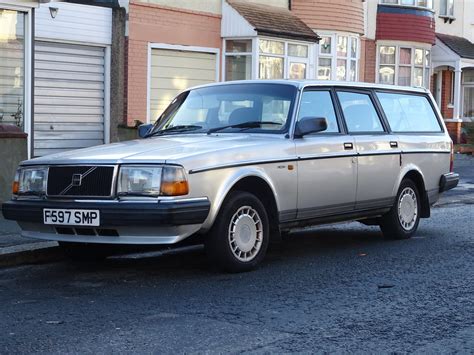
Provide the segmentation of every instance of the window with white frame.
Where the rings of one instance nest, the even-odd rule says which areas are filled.
[[[358,76],[359,46],[359,42],[357,37],[353,36],[334,34],[323,34],[320,39],[319,46],[318,65],[317,76],[318,80],[329,80],[352,81],[356,81]]]
[[[425,8],[432,9],[433,5],[433,0],[380,0],[380,4],[389,5],[408,6],[417,7],[421,7]]]
[[[259,79],[280,79],[284,78],[295,79],[303,79],[307,78],[308,72],[308,68],[309,48],[307,44],[302,44],[270,39],[259,39],[259,59],[258,63],[259,71]]]
[[[440,6],[439,15],[443,17],[454,17],[454,0],[440,0]]]
[[[237,39],[233,40],[225,40],[225,81],[238,80],[244,80],[251,79],[252,75],[252,39]]]
[[[429,87],[430,79],[430,50],[407,46],[383,45],[378,45],[378,83],[385,84],[407,86],[420,86]]]
[[[269,38],[255,38],[251,39],[229,39],[225,40],[225,49],[224,53],[225,71],[224,79],[227,81],[233,80],[254,79],[281,79],[285,78],[294,79],[304,79],[309,77],[310,48],[315,45],[310,43],[298,42]],[[252,72],[253,63],[255,63],[256,74]]]

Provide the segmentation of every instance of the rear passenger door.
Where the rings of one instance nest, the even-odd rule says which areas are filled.
[[[322,132],[311,134],[295,140],[296,150],[298,157],[298,219],[306,219],[324,217],[353,211],[355,202],[357,170],[357,163],[355,155],[354,138],[344,133],[342,122],[336,113],[334,90],[327,88],[306,88],[302,94],[297,120],[307,117],[325,117],[328,122],[328,129]]]
[[[392,205],[394,197],[394,188],[400,172],[400,150],[398,146],[398,138],[390,133],[386,124],[381,117],[380,111],[377,107],[375,98],[370,90],[337,89],[337,96],[349,135],[354,138],[357,155],[358,177],[355,210],[366,210],[386,207]]]

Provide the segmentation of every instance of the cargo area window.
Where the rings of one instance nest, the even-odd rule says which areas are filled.
[[[406,94],[378,92],[377,95],[390,126],[394,132],[442,132],[441,127],[432,107],[429,102],[427,97],[419,95],[414,95]]]

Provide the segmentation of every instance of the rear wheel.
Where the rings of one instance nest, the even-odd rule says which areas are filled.
[[[389,212],[380,219],[380,226],[384,236],[387,239],[407,239],[415,234],[419,224],[421,208],[420,195],[415,183],[409,179],[404,179],[400,185],[397,195],[395,203]]]
[[[62,242],[57,242],[68,258],[77,261],[100,261],[113,254],[113,252],[111,249],[112,246],[106,245],[86,243]]]
[[[254,269],[263,259],[267,250],[269,241],[269,222],[267,213],[261,201],[255,196],[247,192],[239,191],[231,192],[224,202],[213,226],[206,239],[206,250],[208,255],[212,262],[225,271],[234,272],[242,272]]]

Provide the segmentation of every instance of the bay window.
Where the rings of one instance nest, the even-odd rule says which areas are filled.
[[[359,46],[358,37],[335,34],[321,35],[321,39],[319,45],[317,80],[323,80],[356,81],[358,74]]]
[[[285,78],[294,79],[303,79],[307,78],[307,70],[309,54],[309,50],[308,45],[267,39],[259,39],[259,79],[281,79]]]
[[[380,4],[387,5],[395,5],[404,6],[421,7],[431,9],[432,9],[433,5],[433,1],[431,0],[380,0]]]
[[[309,77],[309,70],[310,56],[312,43],[300,43],[283,39],[267,38],[258,38],[248,39],[229,39],[225,40],[224,60],[225,64],[225,72],[224,79],[227,81],[232,80],[255,79],[305,79]]]
[[[378,46],[378,59],[377,77],[378,83],[391,85],[412,86],[420,86],[429,87],[430,73],[430,50],[408,46],[388,45],[383,44]]]
[[[463,103],[463,117],[467,117],[474,118],[474,69],[463,69],[462,79]]]
[[[4,9],[0,9],[0,60],[2,67],[0,74],[0,123],[13,124],[25,130],[24,117],[25,87],[25,13],[17,11]]]
[[[252,75],[252,39],[244,39],[242,40],[226,40],[225,43],[225,81],[238,80],[244,80],[251,79]]]

